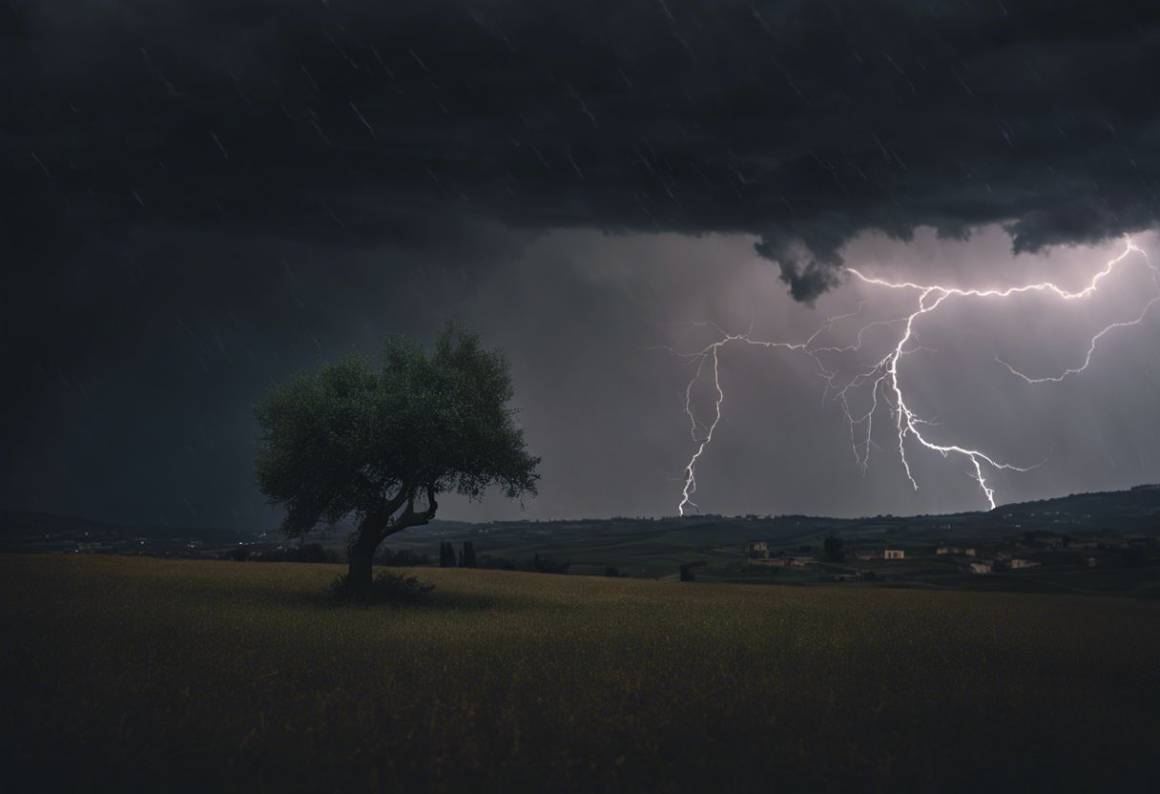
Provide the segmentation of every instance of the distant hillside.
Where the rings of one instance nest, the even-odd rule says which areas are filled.
[[[440,541],[472,541],[481,555],[514,561],[527,560],[535,555],[568,561],[593,571],[610,565],[637,575],[647,575],[693,561],[724,564],[741,559],[748,541],[765,541],[772,549],[816,553],[827,535],[839,534],[850,547],[933,546],[956,542],[993,544],[1031,534],[1105,539],[1160,535],[1160,486],[1148,485],[1124,491],[1082,494],[1003,506],[994,511],[900,517],[887,515],[850,519],[798,515],[729,517],[713,515],[658,518],[621,518],[548,521],[511,521],[480,524],[449,524],[418,529],[390,537],[385,545],[435,558]]]
[[[40,512],[0,511],[0,538],[7,540],[22,537],[32,537],[57,536],[73,538],[82,537],[117,539],[140,537],[155,539],[198,539],[206,541],[227,541],[247,537],[251,534],[214,528],[171,527],[165,526],[142,526],[113,522],[103,522],[76,516],[64,516]]]
[[[1125,491],[1115,491],[1080,493],[1062,497],[1000,506],[995,512],[1020,516],[1041,515],[1051,510],[1070,515],[1085,515],[1095,519],[1115,520],[1119,521],[1141,519],[1156,521],[1160,514],[1160,484],[1146,484],[1137,486]]]
[[[647,559],[652,564],[726,553],[732,555],[749,540],[764,540],[782,547],[817,544],[828,533],[839,533],[852,542],[890,540],[914,542],[941,542],[947,538],[982,539],[1006,537],[1034,531],[1078,535],[1160,535],[1160,485],[1143,485],[1124,491],[1084,493],[1043,500],[1003,505],[993,511],[899,517],[888,515],[849,519],[799,515],[730,517],[717,515],[653,518],[576,519],[549,521],[502,521],[477,524],[444,520],[391,537],[386,545],[436,557],[439,542],[473,540],[483,553],[509,557],[555,555],[591,565]],[[256,541],[281,542],[282,536],[275,530],[249,533],[209,528],[137,526],[41,513],[7,511],[0,513],[0,544],[6,547],[41,548],[44,542],[124,541],[139,538],[161,541],[193,541],[212,546]],[[315,533],[315,539],[340,547],[344,530]]]

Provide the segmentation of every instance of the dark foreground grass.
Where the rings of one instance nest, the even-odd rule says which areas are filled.
[[[425,605],[338,607],[322,595],[339,570],[332,566],[219,563],[124,558],[0,557],[1,692],[0,729],[7,790],[82,789],[117,790],[614,790],[647,791],[926,790],[1160,790],[1160,602],[1058,596],[687,584],[467,570],[421,571],[438,588]]]

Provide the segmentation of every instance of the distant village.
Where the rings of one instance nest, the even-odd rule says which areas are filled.
[[[475,524],[445,520],[390,538],[380,551],[379,564],[399,566],[439,565],[445,544],[478,550],[478,566],[543,572],[706,581],[949,587],[1123,593],[1160,596],[1160,486],[1140,486],[1127,491],[1085,494],[1006,506],[996,511],[913,517],[879,516],[851,519],[799,516],[699,516],[541,521],[503,521]],[[200,529],[122,527],[83,519],[33,513],[0,514],[0,552],[139,555],[255,562],[341,562],[345,555],[345,533],[337,528],[290,541],[276,529],[247,533]]]
[[[1124,538],[1074,539],[1066,535],[1029,531],[1019,538],[1006,541],[965,545],[902,545],[876,544],[848,548],[836,535],[832,550],[824,549],[817,554],[812,546],[775,550],[767,540],[756,540],[747,542],[745,553],[747,565],[772,568],[830,570],[841,580],[854,576],[874,579],[885,573],[900,574],[923,563],[952,567],[965,574],[985,576],[1003,572],[1031,570],[1043,567],[1089,568],[1121,566],[1160,561],[1160,543],[1155,536]]]

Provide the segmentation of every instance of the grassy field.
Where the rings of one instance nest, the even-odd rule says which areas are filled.
[[[734,791],[757,790],[1159,790],[1160,778],[1160,601],[1042,595],[694,584],[489,571],[422,569],[417,573],[438,586],[427,604],[340,608],[321,594],[340,569],[326,566],[24,555],[0,557],[0,694],[4,779],[33,781],[10,791],[55,788],[115,790],[525,790]]]

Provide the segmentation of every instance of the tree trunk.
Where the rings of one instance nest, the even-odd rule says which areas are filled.
[[[373,562],[375,551],[387,536],[413,526],[424,525],[434,517],[437,507],[435,496],[435,487],[432,482],[426,486],[428,506],[426,511],[417,514],[414,509],[415,486],[404,486],[393,500],[384,505],[382,509],[367,512],[360,523],[356,536],[348,547],[348,572],[347,585],[356,596],[369,595],[373,582]],[[395,512],[405,502],[407,506],[406,512],[395,516]]]
[[[370,592],[373,580],[373,561],[375,552],[381,540],[381,532],[376,528],[365,523],[360,527],[358,536],[348,549],[348,587],[357,595],[365,595]]]
[[[361,547],[362,543],[351,546],[349,550],[349,562],[347,583],[352,592],[361,595],[365,595],[370,591],[372,583],[372,575],[373,553]]]

